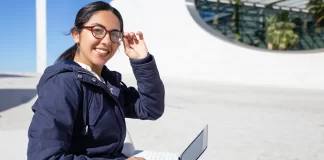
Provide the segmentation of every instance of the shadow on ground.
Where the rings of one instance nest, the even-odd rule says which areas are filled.
[[[16,78],[27,77],[31,77],[29,76],[20,75],[10,74],[0,74],[0,78]]]
[[[0,112],[7,110],[28,102],[33,99],[36,95],[36,89],[0,89]]]

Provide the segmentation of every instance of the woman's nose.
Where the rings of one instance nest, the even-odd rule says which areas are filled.
[[[108,46],[112,44],[112,42],[110,38],[110,34],[107,33],[106,35],[101,41],[104,45]]]

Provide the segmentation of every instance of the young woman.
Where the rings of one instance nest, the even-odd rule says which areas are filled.
[[[143,158],[127,157],[121,153],[126,133],[125,117],[146,120],[155,120],[162,116],[164,109],[164,103],[165,91],[153,56],[149,53],[144,41],[144,35],[140,32],[124,32],[122,18],[119,12],[109,4],[101,1],[97,1],[89,4],[80,9],[75,20],[75,25],[70,31],[76,44],[62,54],[54,65],[48,67],[43,74],[37,86],[38,98],[32,107],[34,114],[28,132],[29,139],[27,156],[29,160],[81,160],[138,159]],[[128,87],[122,82],[120,73],[108,69],[105,65],[107,61],[113,57],[121,43],[123,43],[125,53],[129,58],[138,86],[138,91],[133,87]]]

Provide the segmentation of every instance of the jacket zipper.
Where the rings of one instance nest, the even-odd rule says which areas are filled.
[[[121,114],[122,114],[121,107],[119,103],[111,92],[108,92],[111,91],[108,86],[101,81],[99,82],[102,83],[105,87],[105,89],[109,90],[107,91],[111,98],[117,103],[119,112],[120,112],[120,113],[119,117],[120,115],[118,122],[120,127],[118,128],[121,130],[120,137],[123,138],[122,129],[123,131],[122,126],[120,121],[121,119],[124,124],[125,123],[124,125],[126,125],[126,123],[124,121],[124,120],[122,120],[123,117]],[[90,75],[92,77],[98,79],[90,73],[82,71],[80,71],[78,70],[79,73],[82,73]],[[124,143],[120,141],[115,149],[116,151],[117,147],[119,147],[121,143]],[[88,125],[87,123],[86,130],[88,129]],[[118,116],[116,112],[117,118]]]

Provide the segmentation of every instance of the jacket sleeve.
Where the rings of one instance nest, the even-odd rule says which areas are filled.
[[[28,140],[29,138],[27,153],[27,159],[30,160],[98,160],[108,160],[101,158],[91,158],[81,155],[68,154],[73,130],[74,121],[81,101],[80,97],[83,96],[73,78],[67,78],[59,74],[47,80],[44,85],[38,88],[38,98],[32,108],[34,113],[28,132]]]
[[[149,54],[146,58],[139,60],[130,60],[131,65],[133,69],[133,72],[137,81],[138,91],[133,87],[126,87],[126,85],[122,85],[122,90],[124,94],[124,98],[125,104],[124,109],[125,117],[129,118],[133,118],[145,120],[155,120],[159,118],[163,115],[164,111],[165,99],[165,90],[164,85],[160,77],[155,60],[153,55]]]

